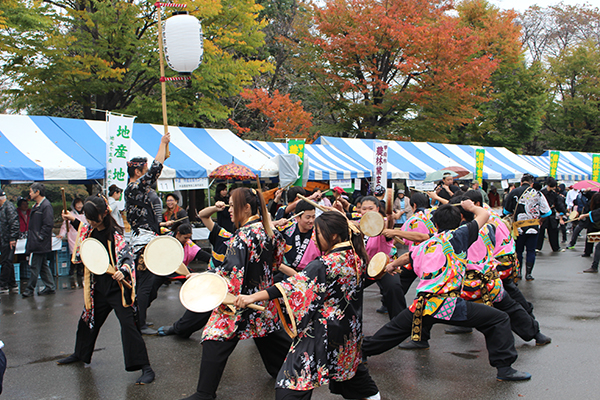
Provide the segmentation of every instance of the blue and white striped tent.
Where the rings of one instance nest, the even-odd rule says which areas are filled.
[[[105,178],[106,148],[106,122],[38,116],[0,115],[0,145],[2,150],[0,154],[0,180],[7,181],[60,180],[96,180]],[[228,130],[168,127],[171,134],[171,156],[165,163],[161,178],[199,178],[206,177],[218,166],[232,162],[246,166],[263,178],[275,177],[279,174],[277,166],[261,153]],[[162,125],[141,124],[135,123],[133,131],[133,142],[130,156],[147,157],[151,162],[158,149],[163,129]]]
[[[577,181],[590,179],[591,175],[591,163],[590,166],[590,173],[587,173],[566,160],[565,158],[559,158],[559,162],[557,168],[557,174],[556,178],[562,180]],[[541,169],[549,173],[550,165],[550,156],[540,156],[518,155],[522,158]]]
[[[305,145],[305,154],[309,159],[309,180],[321,181],[322,180],[347,179],[363,178],[371,176],[371,166],[362,164],[359,160],[354,159],[345,154],[333,146],[312,144]],[[280,142],[246,141],[255,148],[270,158],[282,154],[288,154],[287,144]]]
[[[592,158],[593,154],[584,152],[560,151],[559,162],[559,168],[563,161],[566,161],[584,172],[589,176],[584,179],[591,179],[592,171]],[[549,157],[551,151],[547,151],[541,155]]]
[[[541,169],[503,147],[482,147],[463,145],[432,143],[430,141],[429,144],[455,161],[455,165],[461,166],[474,173],[475,171],[475,152],[477,148],[481,148],[485,149],[485,156],[483,174],[483,178],[491,180],[512,179],[519,179],[525,173],[529,173],[536,177],[541,176],[547,176],[549,171]]]
[[[438,151],[426,143],[385,141],[388,145],[388,179],[401,179],[424,180],[428,173],[457,164],[451,158]],[[331,145],[335,147],[352,158],[371,168],[373,164],[373,139],[357,139],[333,137],[324,136],[319,138],[317,142]]]

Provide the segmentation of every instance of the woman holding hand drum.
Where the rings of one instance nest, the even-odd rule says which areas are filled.
[[[223,263],[214,271],[229,281],[228,286],[229,292],[236,296],[242,294],[249,295],[265,289],[273,285],[273,274],[282,261],[285,249],[285,242],[280,233],[271,230],[265,203],[261,193],[253,189],[243,187],[233,190],[229,199],[229,213],[237,229],[230,241]],[[281,328],[274,303],[263,304],[267,310],[240,309],[233,313],[224,304],[214,310],[203,332],[202,344],[203,348],[199,379],[196,392],[186,400],[213,400],[229,356],[233,351],[240,340],[253,338],[267,370],[271,376],[276,377],[282,365],[290,345],[290,339]]]
[[[70,212],[62,212],[63,219],[70,221],[73,227],[79,231],[73,256],[73,260],[81,261],[81,243],[88,238],[96,239],[104,246],[116,271],[111,275],[107,273],[100,275],[92,274],[87,267],[84,273],[84,293],[85,307],[78,326],[76,338],[75,351],[72,355],[58,361],[59,365],[81,362],[90,363],[96,340],[100,329],[111,311],[114,310],[121,326],[121,335],[126,371],[144,371],[135,384],[149,384],[154,380],[155,375],[150,365],[145,344],[134,318],[135,293],[124,288],[126,284],[135,288],[135,272],[132,253],[122,235],[122,228],[118,226],[112,217],[106,200],[99,196],[91,196],[86,199],[83,210],[89,225],[80,221]]]
[[[248,296],[240,295],[236,301],[235,306],[243,307],[251,303],[282,297],[292,318],[292,330],[296,334],[286,359],[276,379],[276,400],[310,399],[314,388],[328,383],[331,392],[342,395],[345,399],[380,399],[379,391],[362,361],[362,309],[367,257],[362,236],[351,232],[347,220],[341,213],[331,211],[324,213],[315,220],[315,226],[318,245],[324,255],[309,263],[304,270],[269,288]]]

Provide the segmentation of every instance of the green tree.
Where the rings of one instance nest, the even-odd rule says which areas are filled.
[[[156,8],[153,1],[85,0],[53,0],[51,6],[35,2],[29,5],[45,20],[36,31],[38,40],[26,47],[19,43],[9,44],[3,71],[16,86],[10,91],[12,108],[57,115],[72,114],[86,118],[103,118],[103,114],[96,115],[92,108],[114,110],[137,115],[140,122],[161,122],[157,38]],[[169,123],[194,125],[200,121],[213,121],[226,118],[230,110],[221,99],[235,95],[257,75],[271,68],[270,63],[251,58],[264,43],[263,24],[258,19],[259,6],[252,0],[187,0],[188,11],[202,20],[205,37],[205,51],[204,62],[195,72],[191,84],[179,85],[168,85]],[[21,29],[22,35],[32,37],[25,29]],[[15,0],[21,4],[30,3],[23,0]]]

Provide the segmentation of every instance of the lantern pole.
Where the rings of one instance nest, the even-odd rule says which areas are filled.
[[[163,121],[164,129],[164,134],[165,136],[168,132],[167,103],[166,102],[166,87],[164,67],[163,52],[163,37],[162,28],[161,7],[161,3],[156,3],[158,6],[158,23],[159,45],[159,56],[160,74],[161,90],[162,112]],[[166,148],[166,158],[168,158],[170,154],[167,143]]]

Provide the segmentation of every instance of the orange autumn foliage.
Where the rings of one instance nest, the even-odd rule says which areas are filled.
[[[269,125],[266,132],[271,138],[302,137],[309,137],[310,133],[309,131],[312,126],[312,118],[311,113],[305,111],[302,106],[301,101],[293,102],[290,98],[289,94],[281,95],[277,89],[270,95],[266,89],[257,88],[252,90],[248,89],[244,89],[241,93],[241,97],[250,102],[245,106],[249,109],[259,112],[265,118]],[[244,128],[231,119],[229,121],[239,134],[247,133],[250,128]]]

